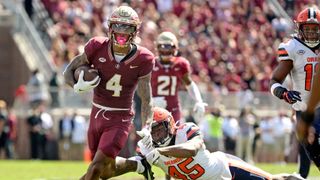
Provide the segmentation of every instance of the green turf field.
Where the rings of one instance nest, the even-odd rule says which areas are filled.
[[[10,161],[0,160],[0,180],[74,180],[78,179],[86,171],[87,165],[83,162],[67,161]],[[273,173],[291,173],[297,171],[297,164],[282,165],[262,164],[257,165],[264,170]],[[143,179],[142,176],[135,173],[130,173],[113,179],[122,180],[134,180]],[[313,166],[310,173],[310,179],[320,179],[320,172]],[[156,179],[164,179],[164,174],[161,170],[157,168],[153,168],[155,173]]]

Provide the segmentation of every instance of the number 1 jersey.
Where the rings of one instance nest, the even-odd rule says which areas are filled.
[[[293,87],[292,89],[301,92],[302,103],[298,101],[298,102],[292,105],[293,109],[297,111],[305,110],[305,104],[309,98],[310,92],[312,86],[313,78],[315,72],[318,65],[318,55],[301,41],[295,37],[288,41],[280,44],[278,51],[278,60],[281,61],[289,61],[287,60],[293,61],[293,68],[290,73],[291,78]]]

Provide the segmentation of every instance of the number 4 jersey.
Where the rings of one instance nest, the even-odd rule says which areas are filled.
[[[155,105],[166,109],[171,112],[173,116],[176,121],[180,120],[181,117],[180,106],[178,98],[178,91],[180,90],[182,83],[182,78],[186,73],[191,73],[189,61],[184,58],[180,57],[174,57],[171,65],[165,65],[161,64],[159,60],[156,60],[155,67],[153,68],[151,84],[152,84],[152,93],[154,100]],[[160,103],[157,101],[163,101]]]
[[[318,62],[318,55],[311,49],[298,39],[299,38],[294,37],[288,41],[279,45],[278,54],[278,61],[293,61],[293,68],[290,73],[293,86],[293,90],[299,91],[301,93],[302,103],[300,101],[292,105],[293,109],[297,111],[304,110],[306,101],[307,102],[311,88],[313,79],[313,76],[318,65],[317,60]]]
[[[167,174],[176,179],[191,180],[197,179],[200,180],[226,179],[231,179],[231,175],[229,170],[228,163],[227,159],[224,153],[219,152],[211,153],[205,148],[205,144],[202,147],[194,157],[186,158],[179,158],[169,157],[161,155],[159,159],[155,165],[159,167]],[[180,144],[186,142],[195,136],[200,135],[199,127],[192,123],[186,123],[179,126],[176,133],[175,137],[175,144]]]
[[[150,51],[143,47],[139,46],[133,44],[131,50],[127,56],[122,60],[118,63],[114,58],[112,51],[112,43],[105,37],[94,37],[86,44],[84,49],[90,64],[94,66],[94,68],[98,70],[101,80],[98,86],[94,90],[94,95],[93,99],[94,103],[107,107],[129,109],[131,110],[132,106],[134,92],[138,83],[138,80],[150,74],[154,65],[154,55]]]

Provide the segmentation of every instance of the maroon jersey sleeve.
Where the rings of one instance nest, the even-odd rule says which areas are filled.
[[[152,52],[151,52],[145,48],[142,48],[141,51],[142,59],[140,59],[144,62],[142,62],[143,66],[140,71],[139,74],[139,78],[141,78],[151,73],[153,69],[155,62],[155,58]]]
[[[178,63],[181,69],[181,71],[180,69],[182,75],[186,74],[187,73],[191,73],[191,69],[189,61],[187,59],[180,57],[179,58]]]
[[[102,44],[108,39],[105,37],[93,37],[95,38],[91,38],[86,44],[84,48],[84,51],[90,63],[92,63],[91,61],[94,54],[100,47],[101,49]]]

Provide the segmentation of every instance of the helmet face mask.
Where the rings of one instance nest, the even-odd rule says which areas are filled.
[[[133,41],[138,31],[139,27],[141,23],[139,19],[138,15],[131,7],[127,6],[120,6],[113,11],[108,21],[110,38],[113,42],[114,45],[119,47],[120,48],[124,48],[129,47],[129,46]]]
[[[170,63],[171,61],[171,59],[174,55],[175,57],[176,51],[176,47],[174,45],[168,44],[159,44],[158,43],[157,48],[161,61],[164,63]]]
[[[113,32],[117,33],[126,34],[131,34],[135,33],[137,29],[136,30],[136,26],[135,26],[128,24],[113,23],[110,28],[111,28]]]
[[[157,147],[163,147],[168,146],[175,132],[175,123],[173,118],[171,114],[166,110],[162,108],[155,107],[153,110],[154,114],[152,123],[151,124],[151,135],[153,140],[153,144]]]
[[[170,126],[168,122],[167,121],[163,121],[159,123],[154,123],[152,124],[152,128],[151,133],[154,144],[158,145],[156,146],[161,146],[165,145],[170,142],[172,135],[170,132]]]
[[[313,47],[317,46],[320,42],[320,26],[319,24],[315,24],[307,23],[309,24],[304,24],[300,25],[300,30],[299,28],[300,34],[300,35],[304,41],[308,46]]]
[[[166,31],[159,34],[156,41],[157,50],[160,58],[161,63],[166,64],[171,63],[172,57],[176,56],[178,52],[178,41],[176,37],[173,33]]]
[[[296,26],[296,30],[299,37],[305,44],[312,48],[317,46],[320,42],[320,11],[316,8],[311,7],[303,10],[299,13],[295,22]]]
[[[112,38],[115,44],[119,46],[126,46],[130,44],[133,40],[135,36],[136,32],[136,27],[131,25],[126,24],[122,24],[112,23],[110,29]]]

